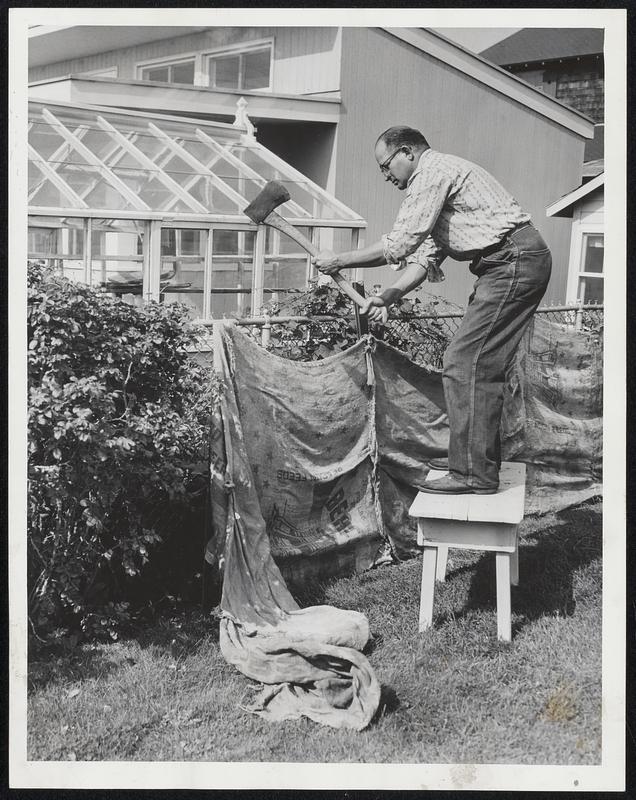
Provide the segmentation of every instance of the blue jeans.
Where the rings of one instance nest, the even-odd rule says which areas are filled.
[[[450,474],[472,488],[492,488],[498,486],[501,457],[499,431],[503,407],[505,377],[524,332],[545,292],[551,272],[551,253],[544,240],[531,223],[515,230],[505,238],[499,248],[475,259],[470,266],[470,271],[478,277],[459,329],[445,353],[443,367],[443,381],[450,431],[448,460]]]

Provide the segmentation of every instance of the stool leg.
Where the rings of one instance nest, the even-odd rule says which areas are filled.
[[[496,554],[496,576],[497,598],[497,619],[498,639],[505,641],[511,641],[511,594],[510,589],[511,567],[511,554],[498,552]]]
[[[435,587],[435,581],[437,561],[437,547],[425,547],[423,548],[422,565],[422,574],[420,604],[419,625],[419,631],[423,632],[432,625],[433,607]]]
[[[516,549],[511,555],[511,584],[518,587],[519,581],[518,551],[518,544]]]
[[[448,551],[449,548],[445,546],[439,546],[437,549],[437,558],[436,579],[441,582],[445,582],[446,571],[447,567]]]

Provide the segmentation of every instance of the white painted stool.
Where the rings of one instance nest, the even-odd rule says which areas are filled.
[[[518,526],[524,515],[526,465],[521,463],[503,462],[500,471],[500,485],[496,494],[486,495],[467,494],[447,495],[419,492],[409,510],[409,515],[418,519],[418,545],[423,546],[423,564],[420,605],[419,630],[424,631],[432,625],[435,581],[445,579],[448,548],[496,552],[497,621],[498,639],[511,641],[511,605],[510,584],[518,585]],[[448,473],[440,471],[430,471],[426,481],[438,479]]]

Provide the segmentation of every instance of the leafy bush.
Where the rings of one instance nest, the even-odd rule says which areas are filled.
[[[29,617],[32,629],[39,637],[51,636],[55,630],[87,635],[106,634],[116,639],[118,627],[129,619],[135,582],[149,566],[150,557],[162,546],[192,537],[193,531],[183,528],[204,512],[207,482],[207,444],[209,413],[217,389],[210,370],[195,362],[189,353],[200,332],[189,322],[186,308],[175,304],[134,307],[95,289],[56,276],[42,266],[31,266],[28,273],[29,479],[28,536]]]

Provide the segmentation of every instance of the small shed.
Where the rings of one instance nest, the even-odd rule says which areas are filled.
[[[195,318],[204,320],[259,312],[263,303],[279,294],[303,288],[313,276],[310,258],[295,242],[273,229],[256,225],[242,212],[269,180],[277,180],[288,188],[291,198],[277,211],[319,246],[327,246],[336,230],[351,248],[358,246],[358,232],[367,225],[364,219],[258,142],[240,100],[234,124],[118,109],[34,100],[29,103],[28,146],[29,259],[47,261],[69,277],[104,289],[134,303],[180,301],[190,304]]]
[[[572,222],[566,298],[566,302],[603,303],[604,293],[604,171],[549,206],[546,211],[547,216],[571,218]]]

